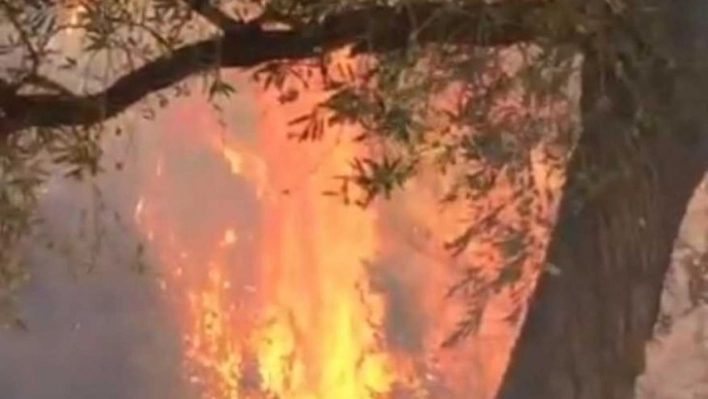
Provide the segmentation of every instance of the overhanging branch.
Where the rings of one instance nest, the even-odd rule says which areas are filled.
[[[255,25],[240,25],[240,29],[228,30],[220,37],[187,45],[142,66],[118,79],[102,92],[83,96],[73,96],[58,94],[19,95],[3,99],[2,107],[5,114],[0,127],[0,135],[28,127],[56,127],[72,125],[90,125],[115,116],[150,93],[166,88],[217,64],[224,68],[249,68],[269,61],[313,58],[324,51],[350,44],[365,52],[382,52],[405,46],[413,36],[418,43],[441,43],[486,46],[498,46],[533,40],[544,33],[538,30],[538,14],[544,10],[546,2],[511,2],[491,5],[476,4],[462,8],[455,8],[435,3],[422,3],[405,9],[377,6],[352,10],[332,15],[319,24],[288,31],[269,31]]]
[[[186,3],[193,11],[201,16],[210,23],[223,31],[235,29],[242,25],[239,21],[235,20],[218,8],[211,4],[210,0],[185,0]]]

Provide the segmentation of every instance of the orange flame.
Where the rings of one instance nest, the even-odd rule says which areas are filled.
[[[188,381],[197,387],[202,399],[392,399],[407,391],[406,398],[437,399],[486,398],[492,396],[505,364],[514,331],[493,323],[476,338],[451,351],[440,351],[439,344],[460,317],[461,306],[444,299],[444,292],[457,277],[455,265],[424,232],[429,229],[442,236],[458,232],[457,216],[465,209],[439,210],[435,177],[425,176],[408,189],[414,194],[392,206],[364,210],[342,205],[321,193],[331,188],[331,177],[349,172],[348,160],[366,150],[352,143],[338,139],[357,135],[349,128],[328,132],[317,145],[293,143],[284,135],[288,122],[319,101],[325,93],[306,92],[295,103],[284,107],[271,93],[256,93],[261,113],[258,146],[232,139],[208,116],[208,106],[193,100],[178,115],[188,115],[190,130],[196,121],[199,134],[172,134],[163,140],[146,177],[146,183],[132,215],[162,267],[159,287],[174,298],[184,330],[185,369]],[[415,314],[415,328],[421,337],[415,349],[393,345],[384,330],[394,314],[392,294],[375,287],[367,263],[385,254],[406,254],[407,269],[388,267],[399,283],[411,292],[405,303]],[[71,26],[77,23],[81,7],[71,7],[66,16]],[[238,204],[237,193],[254,198],[257,205]],[[182,166],[193,161],[194,170],[211,161],[211,166],[199,172]],[[255,225],[246,225],[244,215],[257,214]],[[218,182],[210,176],[221,172],[230,176]],[[551,213],[553,207],[546,203],[542,211]],[[251,207],[243,212],[233,211],[240,206]],[[250,190],[235,190],[246,185]]]
[[[415,195],[392,207],[357,208],[345,206],[321,193],[331,188],[333,175],[348,173],[350,159],[366,150],[339,137],[355,137],[349,126],[330,130],[318,144],[292,143],[284,133],[288,122],[326,95],[309,90],[294,103],[282,106],[271,92],[255,93],[260,109],[258,145],[231,139],[216,122],[208,118],[208,108],[191,102],[178,115],[189,115],[191,131],[198,124],[199,135],[173,133],[160,144],[161,154],[154,157],[145,189],[135,208],[134,217],[165,269],[161,286],[175,299],[185,328],[185,358],[189,381],[199,388],[202,399],[380,399],[391,399],[407,391],[406,397],[425,399],[486,398],[492,395],[505,364],[514,331],[494,323],[477,338],[451,351],[441,351],[439,344],[460,317],[461,307],[444,299],[444,292],[458,276],[454,264],[424,231],[431,228],[438,234],[453,233],[459,226],[455,209],[445,214],[439,212],[435,178],[425,177],[411,187]],[[367,262],[381,258],[384,253],[405,256],[408,266],[386,268],[409,292],[405,305],[414,315],[413,329],[420,336],[415,349],[393,344],[385,329],[395,314],[393,294],[375,285]],[[253,197],[255,205],[241,205],[238,197]],[[421,243],[411,250],[409,239]],[[400,239],[401,231],[413,232]]]
[[[325,173],[307,177],[306,181],[296,182],[298,188],[284,192],[264,209],[264,237],[268,237],[262,250],[262,286],[269,322],[265,329],[255,334],[255,343],[265,390],[284,398],[301,399],[332,397],[347,399],[373,398],[377,394],[390,393],[397,378],[394,361],[377,335],[377,327],[383,322],[383,301],[368,289],[364,261],[376,256],[380,240],[376,224],[377,212],[347,207],[320,194],[331,184],[331,173],[347,173],[348,161],[359,151],[354,145],[339,145],[319,160]],[[264,116],[260,131],[276,133],[265,135],[263,151],[270,164],[307,166],[314,158],[302,156],[302,144],[289,142],[283,134],[283,120],[274,118],[270,112]],[[273,176],[276,185],[281,186],[293,179],[283,168]],[[276,112],[291,115],[295,112],[278,108]],[[323,142],[322,149],[332,144]],[[274,100],[263,98],[264,103]],[[281,243],[274,247],[270,242]]]

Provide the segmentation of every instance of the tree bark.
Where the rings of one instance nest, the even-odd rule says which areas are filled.
[[[497,399],[629,399],[634,397],[635,379],[644,369],[646,342],[651,338],[659,308],[660,298],[675,239],[688,202],[708,167],[708,145],[704,127],[694,119],[676,120],[670,131],[636,134],[630,122],[635,112],[629,88],[615,77],[611,68],[603,68],[598,60],[588,53],[583,67],[582,134],[568,169],[568,178],[547,255],[548,262],[562,270],[559,275],[541,274]],[[655,81],[656,97],[681,108],[670,73]],[[607,178],[603,185],[584,190],[581,196],[577,195],[588,172]]]

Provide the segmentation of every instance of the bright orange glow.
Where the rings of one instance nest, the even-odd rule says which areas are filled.
[[[377,255],[379,241],[376,211],[344,206],[320,193],[331,184],[330,173],[345,172],[349,161],[358,149],[353,146],[337,146],[324,162],[323,169],[327,173],[310,177],[290,194],[272,194],[268,201],[262,201],[261,249],[254,260],[255,266],[227,264],[221,260],[240,243],[237,232],[232,226],[221,232],[219,242],[211,246],[197,237],[176,237],[167,220],[150,219],[159,213],[158,208],[151,213],[150,196],[140,198],[136,205],[134,215],[146,232],[157,231],[155,244],[162,263],[169,267],[165,285],[172,294],[187,291],[186,328],[185,343],[191,382],[200,386],[205,398],[222,399],[248,397],[249,390],[265,395],[296,399],[331,397],[346,399],[366,399],[393,392],[394,384],[404,387],[413,381],[388,350],[378,331],[383,322],[384,300],[368,289],[365,261]],[[264,185],[260,158],[253,154],[243,154],[224,144],[212,154],[222,156],[230,173],[247,178],[258,195]],[[272,134],[263,136],[262,152],[266,163],[278,165],[296,165],[303,160],[297,147],[283,135]],[[230,281],[234,268],[249,267],[256,270],[257,276],[254,286]],[[250,296],[251,319],[235,306],[240,296],[234,293],[233,287],[239,287],[243,296]],[[263,118],[262,131],[276,131],[271,118]],[[249,387],[244,381],[249,373],[259,376]],[[210,252],[191,255],[195,248],[208,247]],[[247,357],[256,363],[248,371]],[[154,176],[156,182],[162,174],[157,169]],[[282,182],[275,180],[268,183],[278,187]],[[287,176],[284,170],[274,176]]]
[[[334,397],[345,399],[365,399],[392,392],[394,383],[404,383],[404,376],[397,372],[394,359],[376,332],[383,322],[384,302],[368,288],[365,261],[376,257],[381,240],[377,228],[377,211],[344,206],[320,193],[331,187],[333,174],[347,173],[349,160],[361,150],[352,144],[332,146],[333,135],[317,146],[321,154],[306,154],[313,148],[303,151],[303,145],[292,142],[283,134],[285,119],[273,117],[275,113],[294,116],[306,109],[301,106],[274,107],[275,99],[264,95],[261,99],[264,109],[259,130],[264,133],[262,151],[269,164],[281,166],[272,170],[271,185],[282,189],[276,200],[266,204],[264,209],[263,234],[267,238],[262,253],[263,290],[268,324],[254,336],[264,388],[282,398],[303,399]],[[314,162],[319,162],[324,173],[309,174],[297,170],[307,170]],[[302,104],[313,104],[316,94],[304,98]],[[323,154],[322,148],[334,148]]]
[[[354,127],[328,128],[322,142],[299,144],[288,139],[288,122],[312,108],[326,93],[302,89],[296,102],[282,105],[277,93],[254,90],[247,98],[237,99],[239,108],[257,102],[258,124],[228,131],[216,122],[203,98],[178,101],[162,120],[155,138],[158,143],[142,171],[143,183],[132,215],[159,266],[158,286],[173,303],[182,328],[186,380],[195,387],[201,399],[480,399],[493,398],[517,330],[503,321],[513,301],[509,292],[491,297],[478,334],[452,349],[441,349],[440,344],[455,327],[466,311],[460,302],[448,299],[446,293],[469,265],[483,265],[491,276],[501,264],[497,250],[476,242],[456,260],[443,250],[442,241],[458,234],[469,216],[469,204],[462,202],[441,208],[439,201],[448,182],[427,170],[391,202],[363,210],[322,194],[338,187],[332,177],[350,172],[349,161],[368,150],[346,139],[357,135]],[[542,155],[533,153],[536,185],[557,194],[560,176],[545,169]],[[548,230],[531,222],[531,233],[538,236],[539,245],[526,261],[526,269],[541,263]],[[486,200],[491,204],[515,201],[504,182]],[[536,214],[553,215],[556,197],[550,196],[533,203]],[[77,25],[81,7],[73,6],[64,15],[68,24]],[[500,216],[507,222],[522,221],[525,216],[509,211]],[[70,35],[67,49],[80,39]],[[248,133],[258,133],[256,140],[247,140]]]
[[[146,169],[145,183],[133,215],[162,267],[160,286],[174,301],[184,329],[185,367],[188,379],[205,399],[392,399],[396,398],[445,399],[489,398],[493,396],[516,331],[500,321],[500,312],[509,307],[509,298],[492,299],[479,335],[452,349],[440,349],[440,344],[463,314],[462,304],[444,298],[447,290],[459,277],[466,264],[477,262],[477,255],[467,253],[453,261],[442,248],[440,240],[460,232],[465,203],[442,210],[438,201],[444,183],[435,174],[425,174],[408,188],[408,193],[391,204],[361,209],[321,194],[336,187],[334,176],[349,172],[349,160],[367,150],[342,137],[355,137],[353,127],[330,128],[321,142],[302,144],[287,139],[287,122],[313,106],[325,93],[308,91],[292,104],[280,105],[276,93],[256,92],[248,100],[256,99],[259,113],[257,142],[250,142],[218,125],[209,115],[208,107],[195,99],[179,107],[168,119],[159,149]],[[503,186],[491,201],[508,201]],[[540,210],[552,212],[550,203]],[[179,133],[187,120],[189,128]]]

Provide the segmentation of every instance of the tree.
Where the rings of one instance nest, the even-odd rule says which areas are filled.
[[[542,142],[560,150],[556,162],[566,165],[567,179],[546,259],[556,273],[542,273],[498,398],[631,398],[635,377],[642,371],[645,341],[651,337],[665,272],[684,208],[708,165],[700,115],[704,112],[691,23],[685,18],[698,3],[686,0],[681,7],[659,0],[517,0],[489,2],[470,0],[274,0],[263,4],[257,0],[228,1],[188,0],[76,0],[80,12],[69,22],[60,20],[61,7],[53,0],[0,0],[4,28],[2,54],[14,62],[3,69],[0,91],[3,189],[2,248],[9,248],[30,226],[33,188],[41,181],[40,164],[60,165],[75,177],[99,172],[100,138],[126,109],[151,95],[158,106],[168,101],[167,90],[184,95],[186,78],[202,76],[212,96],[232,90],[219,76],[223,68],[252,68],[262,83],[288,92],[283,101],[297,96],[289,82],[317,69],[332,96],[301,120],[300,140],[316,139],[324,123],[357,123],[364,128],[360,140],[372,146],[372,157],[354,160],[352,174],[343,181],[363,189],[362,205],[389,194],[424,167],[434,167],[444,174],[453,169],[456,180],[448,198],[480,199],[501,177],[512,181],[517,196],[529,196],[527,167],[531,148]],[[493,289],[512,284],[525,248],[534,245],[521,226],[504,225],[495,209],[484,213],[450,247],[458,251],[491,228],[502,234],[509,265],[492,283]],[[60,82],[57,70],[81,67],[101,57],[111,57],[112,74],[106,85],[76,93]],[[564,85],[575,72],[580,73],[580,133],[575,137],[552,105],[567,101]],[[331,75],[331,51],[344,47],[367,62],[363,72],[354,78]],[[69,30],[83,32],[85,59],[64,59],[53,46],[53,38]],[[451,337],[451,343],[473,330],[480,303],[470,297],[471,315]],[[554,111],[505,115],[499,106],[512,97],[529,109]],[[19,268],[3,267],[0,282],[10,284]],[[454,104],[435,105],[434,97],[453,92]],[[515,54],[518,67],[506,67]]]

